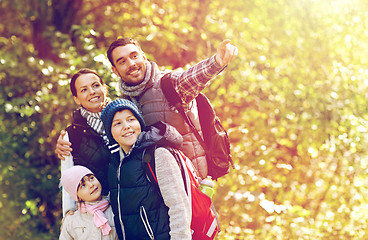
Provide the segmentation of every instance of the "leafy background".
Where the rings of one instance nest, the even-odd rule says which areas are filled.
[[[72,111],[75,107],[68,89],[68,80],[78,68],[87,67],[97,70],[110,87],[110,97],[118,97],[116,86],[118,79],[112,72],[106,57],[106,51],[110,43],[119,36],[135,37],[140,42],[149,59],[170,69],[185,68],[212,55],[221,41],[228,38],[239,48],[239,57],[209,85],[205,92],[212,101],[222,121],[229,132],[236,169],[217,182],[215,202],[221,218],[222,232],[216,239],[366,239],[368,235],[367,169],[368,87],[368,2],[363,0],[239,0],[226,1],[212,0],[185,1],[149,0],[121,1],[115,0],[0,0],[0,232],[0,239],[58,239],[61,218],[61,197],[58,189],[59,161],[54,153],[56,140],[60,131],[70,124]]]

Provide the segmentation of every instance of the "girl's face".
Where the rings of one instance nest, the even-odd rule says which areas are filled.
[[[121,146],[125,153],[128,153],[133,145],[136,141],[138,137],[141,132],[141,128],[140,124],[138,120],[130,110],[126,109],[116,113],[113,119],[111,129],[111,133],[113,137],[119,144]]]
[[[78,185],[77,195],[79,199],[85,202],[91,202],[98,201],[102,199],[101,195],[102,189],[101,185],[97,178],[92,174],[91,174],[84,176],[82,180],[80,182],[79,187]]]
[[[74,96],[74,100],[77,104],[81,105],[86,109],[91,112],[96,113],[101,112],[104,106],[105,101],[107,93],[105,86],[101,84],[100,80],[95,74],[91,73],[86,73],[88,74],[83,74],[78,77],[75,82],[75,86],[77,94],[77,96]]]

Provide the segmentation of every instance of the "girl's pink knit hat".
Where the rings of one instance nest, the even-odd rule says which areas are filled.
[[[60,182],[62,186],[76,202],[77,200],[77,192],[80,181],[82,180],[84,176],[90,174],[94,174],[89,169],[83,166],[77,165],[74,166],[62,172],[62,176],[61,177]]]

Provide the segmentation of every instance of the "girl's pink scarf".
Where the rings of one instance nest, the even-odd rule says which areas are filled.
[[[85,204],[78,204],[79,206],[79,210],[82,212],[87,212],[93,215],[94,217],[94,222],[96,226],[102,230],[103,235],[107,235],[110,233],[111,229],[110,224],[109,226],[108,220],[105,216],[104,211],[108,208],[109,204],[108,200],[103,200],[98,203],[93,205],[92,205],[84,203]]]

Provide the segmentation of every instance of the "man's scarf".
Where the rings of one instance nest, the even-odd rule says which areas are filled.
[[[123,95],[131,97],[135,97],[140,95],[149,87],[153,84],[152,81],[150,81],[153,75],[153,69],[157,66],[153,66],[151,65],[156,65],[155,63],[147,61],[146,64],[146,71],[145,76],[142,82],[137,85],[130,85],[126,84],[121,78],[120,81],[119,88]]]

